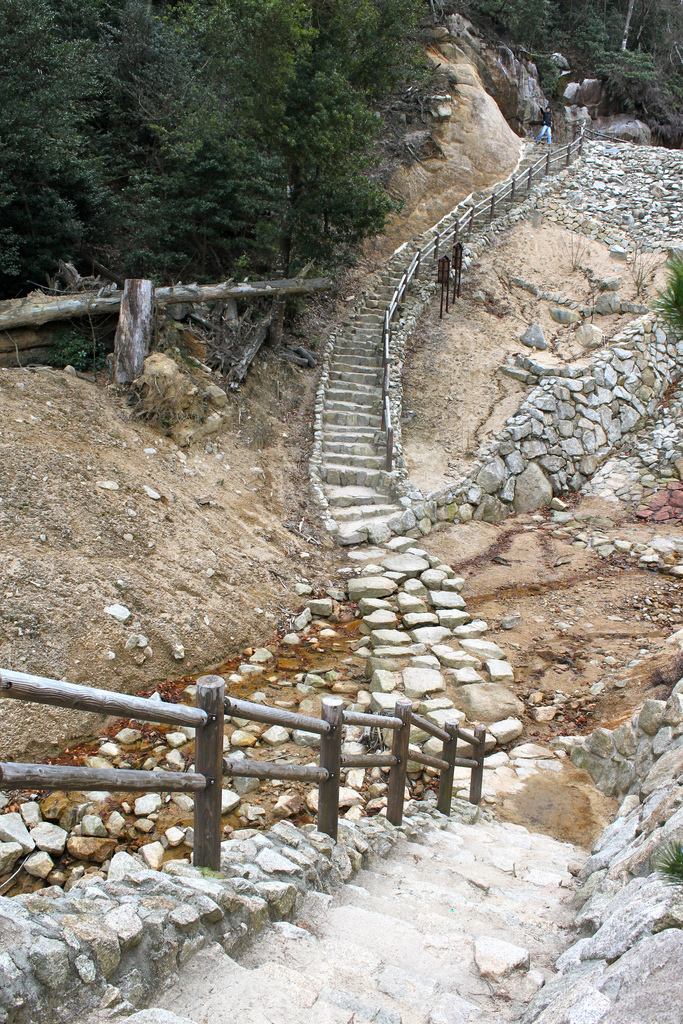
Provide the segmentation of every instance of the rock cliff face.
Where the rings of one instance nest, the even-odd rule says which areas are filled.
[[[657,869],[659,858],[669,845],[683,841],[683,703],[681,679],[668,701],[647,700],[639,714],[616,730],[596,729],[584,743],[573,746],[572,761],[589,771],[603,791],[625,795],[617,817],[598,840],[578,876],[582,886],[575,897],[579,910],[575,923],[576,940],[555,963],[558,974],[533,998],[522,1024],[559,1024],[568,1021],[601,1021],[606,1024],[638,1020],[672,1024],[680,1020],[680,965],[683,952],[683,886],[670,883]]]
[[[474,61],[474,49],[468,43],[468,53],[461,47],[447,27],[441,26],[433,31],[434,36],[427,50],[428,56],[440,69],[440,85],[425,110],[429,118],[423,129],[406,138],[416,159],[410,166],[401,166],[392,176],[390,186],[392,193],[403,200],[403,209],[387,224],[386,235],[388,244],[392,249],[436,223],[465,196],[504,177],[516,166],[521,152],[521,141],[509,124],[481,74],[488,65],[481,57]],[[503,67],[513,68],[506,55],[506,64],[499,62],[500,96],[508,110],[519,111],[512,71],[507,79]]]
[[[541,120],[541,107],[547,107],[548,102],[540,86],[536,66],[530,61],[516,57],[512,50],[503,44],[493,47],[486,44],[469,21],[457,14],[445,19],[450,36],[475,66],[487,91],[493,96],[507,121],[517,134],[524,135],[529,128]]]

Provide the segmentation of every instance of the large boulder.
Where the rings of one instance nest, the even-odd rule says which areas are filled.
[[[519,513],[528,512],[549,505],[553,497],[552,485],[539,465],[534,462],[530,462],[526,469],[517,476],[513,504],[515,511]]]
[[[595,129],[617,139],[647,146],[651,145],[652,140],[650,128],[643,122],[626,113],[611,116],[598,118]]]
[[[469,720],[473,722],[497,722],[508,717],[517,717],[523,712],[524,706],[521,700],[507,688],[501,685],[493,683],[472,683],[459,687],[455,692],[453,699],[456,708],[465,712]]]
[[[488,463],[483,466],[477,475],[476,482],[486,494],[494,494],[504,484],[507,473],[505,464],[500,456],[497,456]]]

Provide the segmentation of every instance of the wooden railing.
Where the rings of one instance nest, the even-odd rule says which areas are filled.
[[[548,149],[547,154],[525,170],[519,177],[516,171],[489,195],[475,205],[465,207],[462,215],[443,233],[435,231],[433,239],[429,241],[414,254],[385,310],[382,337],[383,369],[382,412],[382,427],[387,433],[386,471],[391,472],[393,465],[393,431],[389,402],[390,380],[390,357],[391,325],[408,287],[414,278],[419,278],[422,262],[429,257],[438,262],[440,249],[450,244],[457,245],[465,233],[469,238],[477,221],[482,220],[492,222],[501,203],[522,201],[531,190],[534,179],[549,175],[553,169],[569,166],[573,157],[582,155],[584,130],[567,144],[555,150]]]
[[[447,816],[450,812],[455,767],[471,768],[469,799],[474,804],[481,800],[486,729],[478,724],[472,733],[461,728],[455,718],[442,728],[413,712],[411,700],[398,696],[393,715],[374,715],[344,709],[341,697],[324,696],[320,719],[252,702],[234,699],[225,693],[225,680],[219,676],[203,676],[197,680],[195,707],[141,698],[0,669],[0,697],[140,720],[195,727],[195,771],[140,770],[0,762],[0,789],[189,792],[194,793],[194,865],[218,870],[220,866],[222,775],[315,783],[319,786],[318,829],[336,839],[338,830],[340,776],[342,768],[389,768],[387,819],[397,826],[402,822],[408,762],[436,769],[440,773],[437,809]],[[222,756],[225,714],[250,721],[306,731],[320,736],[319,765],[288,764]],[[342,754],[343,728],[346,724],[379,730],[384,743],[386,729],[392,734],[390,752],[359,754]],[[441,757],[432,756],[410,746],[410,726],[414,726],[443,742]],[[457,757],[458,741],[472,745],[472,757]]]

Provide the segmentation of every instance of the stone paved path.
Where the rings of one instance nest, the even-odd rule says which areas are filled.
[[[238,963],[216,947],[198,953],[160,1005],[199,1024],[227,1024],[244,1019],[253,1024],[363,1024],[490,1024],[518,1019],[531,997],[554,973],[551,965],[570,940],[564,933],[572,918],[568,904],[573,888],[572,874],[585,857],[578,849],[512,824],[478,822],[472,825],[416,814],[417,835],[401,841],[386,861],[376,860],[332,896],[311,892],[290,922],[275,923]]]

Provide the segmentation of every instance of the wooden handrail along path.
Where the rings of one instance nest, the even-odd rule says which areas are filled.
[[[464,211],[443,234],[435,230],[432,238],[414,253],[385,309],[382,333],[383,388],[382,393],[382,429],[386,431],[386,471],[391,472],[393,468],[393,445],[394,435],[389,397],[390,391],[390,349],[392,324],[412,279],[419,279],[421,269],[428,261],[440,268],[439,251],[445,252],[449,246],[453,247],[453,266],[448,259],[448,280],[443,272],[437,275],[437,284],[441,285],[441,309],[445,292],[447,307],[451,271],[455,274],[453,300],[460,295],[460,276],[462,265],[462,238],[470,237],[478,221],[490,223],[494,220],[497,208],[507,201],[508,205],[523,201],[528,195],[535,179],[549,175],[552,171],[567,167],[575,156],[582,156],[584,132],[583,126],[580,134],[569,143],[548,153],[526,169],[519,178],[517,170],[476,205],[462,205]]]
[[[455,718],[442,728],[414,713],[409,698],[397,697],[394,715],[377,715],[345,710],[340,696],[323,697],[321,719],[234,698],[225,694],[225,680],[216,674],[198,678],[195,707],[128,695],[0,669],[0,697],[134,719],[195,727],[195,771],[109,769],[6,762],[0,764],[0,789],[78,790],[194,792],[194,865],[216,870],[220,868],[222,776],[291,780],[318,784],[318,829],[336,840],[338,831],[340,778],[342,768],[388,768],[387,819],[396,826],[402,823],[407,770],[410,762],[440,771],[437,809],[447,816],[450,812],[455,767],[471,768],[469,802],[480,803],[482,788],[486,729],[478,724],[472,733],[461,728]],[[279,725],[320,735],[320,765],[302,765],[222,757],[225,714],[256,722]],[[342,753],[343,729],[346,724],[382,730],[383,739],[391,733],[391,752],[347,755]],[[410,748],[410,726],[416,726],[444,743],[441,758]],[[456,756],[459,739],[471,745],[474,755],[468,758]]]

